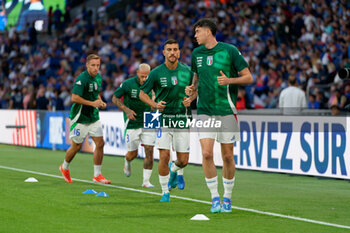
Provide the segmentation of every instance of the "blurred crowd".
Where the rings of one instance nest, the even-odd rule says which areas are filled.
[[[107,17],[105,3],[94,11],[81,7],[81,14],[74,18],[64,17],[63,12],[59,18],[54,16],[53,27],[55,32],[51,35],[45,34],[46,41],[37,40],[37,33],[33,33],[34,27],[28,24],[27,29],[19,32],[12,28],[0,35],[0,108],[44,109],[53,110],[68,110],[71,105],[71,93],[74,79],[85,69],[84,62],[88,53],[97,53],[102,57],[101,74],[103,78],[101,96],[108,104],[109,109],[116,108],[111,101],[114,90],[127,78],[135,75],[138,65],[143,62],[150,64],[152,68],[163,63],[162,45],[169,37],[179,41],[182,54],[180,60],[186,64],[191,65],[191,52],[197,45],[193,37],[193,24],[199,19],[205,17],[216,18],[218,23],[217,40],[237,46],[249,64],[254,80],[252,85],[240,88],[237,107],[241,109],[266,108],[277,108],[279,93],[287,86],[288,76],[295,76],[299,85],[308,96],[308,108],[317,109],[328,109],[334,106],[343,109],[350,104],[350,82],[336,81],[339,68],[350,67],[350,2],[346,0],[295,0],[275,1],[271,0],[219,1],[211,0],[201,1],[179,0],[151,1],[145,0],[127,6],[124,12]]]

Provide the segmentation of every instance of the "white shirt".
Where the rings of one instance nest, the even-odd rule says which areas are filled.
[[[307,103],[305,93],[300,88],[293,86],[289,86],[281,92],[279,99],[279,106],[282,111],[283,114],[287,115],[291,115],[298,114],[300,113],[302,109],[307,107]]]

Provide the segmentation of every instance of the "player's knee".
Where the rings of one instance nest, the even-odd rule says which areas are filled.
[[[178,160],[177,166],[181,168],[185,167],[186,165],[187,167],[188,161],[189,160]]]
[[[164,156],[160,155],[160,161],[162,161],[164,163],[168,164],[170,160],[169,156]]]
[[[80,151],[82,147],[82,143],[78,144],[77,145],[77,151]]]
[[[153,159],[153,147],[145,147],[145,153],[147,158]]]
[[[79,152],[82,146],[82,143],[72,143],[72,147],[71,145],[72,150],[76,153]]]
[[[225,154],[222,156],[223,162],[224,163],[228,164],[233,163],[233,155],[231,154]]]
[[[103,139],[99,140],[98,140],[96,144],[96,148],[100,148],[99,149],[103,148],[105,143]]]
[[[206,160],[213,160],[213,153],[210,151],[205,151],[205,149],[202,153],[203,155],[203,159]]]

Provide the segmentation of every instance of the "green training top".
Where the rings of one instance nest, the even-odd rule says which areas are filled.
[[[124,99],[123,103],[129,108],[133,110],[136,114],[136,120],[129,120],[127,127],[127,129],[134,129],[143,128],[143,112],[152,110],[151,109],[151,107],[139,99],[139,94],[141,85],[140,84],[137,76],[128,79],[121,84],[114,93],[114,97],[120,98],[124,95]],[[126,122],[128,118],[127,117],[126,113],[124,111],[124,122]],[[150,91],[149,94],[150,98],[152,98],[152,95]]]
[[[203,44],[195,49],[192,54],[192,62],[191,67],[193,72],[197,73],[199,79],[198,88],[198,97],[197,112],[198,114],[213,115],[230,115],[237,112],[236,107],[237,94],[238,90],[238,85],[219,85],[217,78],[220,74],[220,69],[228,78],[238,77],[238,73],[248,66],[248,64],[235,46],[223,42],[219,42],[213,49],[207,49]]]
[[[141,90],[147,93],[153,89],[155,93],[155,102],[166,101],[166,106],[162,114],[162,118],[166,118],[165,117],[178,120],[185,120],[188,118],[185,116],[190,116],[191,112],[190,108],[185,107],[182,102],[185,96],[185,87],[191,85],[193,76],[193,72],[184,64],[179,61],[176,69],[172,70],[168,69],[164,63],[160,65],[151,71],[145,83],[141,86]]]
[[[97,100],[99,94],[102,81],[102,77],[99,73],[93,78],[87,71],[83,71],[75,80],[72,92],[74,94],[76,94],[86,100],[93,101]],[[88,124],[93,123],[99,120],[99,109],[94,107],[75,103],[73,103],[69,116],[71,120],[71,125],[77,123]]]

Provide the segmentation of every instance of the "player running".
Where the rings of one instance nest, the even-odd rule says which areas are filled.
[[[124,173],[128,178],[131,174],[131,161],[137,157],[139,144],[141,142],[145,150],[145,155],[143,167],[143,180],[142,187],[151,188],[155,187],[150,182],[150,178],[152,173],[153,163],[153,152],[156,136],[154,129],[148,130],[143,128],[143,113],[151,110],[151,107],[143,102],[139,98],[140,86],[143,85],[151,69],[148,64],[143,63],[139,65],[137,72],[137,76],[129,78],[120,85],[114,93],[112,100],[114,104],[118,106],[118,108],[124,112],[124,117],[126,132],[125,137],[128,150],[127,154],[125,156]],[[121,101],[120,97],[124,97],[124,102]]]
[[[159,150],[159,163],[158,167],[159,173],[159,179],[163,194],[160,202],[169,202],[170,198],[168,184],[172,188],[176,187],[177,177],[176,172],[188,164],[190,146],[189,143],[189,129],[185,126],[188,118],[191,114],[189,106],[195,96],[185,96],[185,87],[192,83],[193,74],[187,66],[178,61],[180,54],[179,43],[175,40],[169,38],[164,45],[163,54],[165,58],[165,62],[152,70],[143,86],[141,86],[140,99],[152,107],[162,112],[161,119],[161,128],[157,133],[156,145]],[[168,167],[171,146],[172,144],[177,155],[177,159],[174,163],[170,163],[170,170]],[[147,94],[153,89],[156,97],[154,102]],[[156,114],[160,114],[157,110]]]
[[[99,108],[103,109],[106,108],[106,104],[101,99],[99,95],[102,80],[101,76],[98,72],[100,67],[100,56],[91,53],[86,60],[86,64],[87,70],[81,73],[75,80],[72,93],[72,100],[73,104],[70,113],[70,139],[72,139],[72,144],[66,152],[65,158],[59,169],[67,183],[72,183],[72,180],[70,176],[69,166],[76,154],[82,147],[82,143],[87,135],[91,137],[96,146],[93,156],[94,168],[93,182],[108,184],[112,183],[101,174],[101,166],[103,158],[103,151],[104,143],[102,127],[99,117]]]

